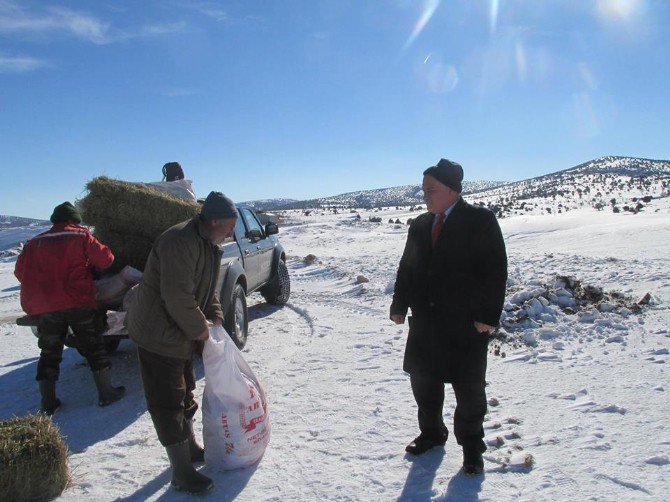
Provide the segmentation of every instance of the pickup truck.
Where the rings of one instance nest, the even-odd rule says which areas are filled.
[[[290,280],[286,263],[286,254],[277,237],[278,227],[276,223],[269,222],[263,226],[254,211],[249,207],[242,205],[237,205],[239,215],[233,236],[225,241],[222,246],[223,253],[217,288],[224,315],[224,326],[237,346],[242,349],[246,344],[248,333],[248,314],[246,296],[254,292],[260,292],[267,302],[276,305],[283,305],[288,301],[290,294]],[[114,352],[122,339],[128,337],[127,331],[123,329],[103,334],[108,352]],[[17,325],[31,326],[36,335],[37,318],[23,316],[16,320]],[[76,342],[69,332],[65,342],[66,346],[74,346]]]

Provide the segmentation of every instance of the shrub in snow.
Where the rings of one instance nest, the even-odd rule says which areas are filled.
[[[356,279],[356,284],[368,283],[370,281],[363,275],[358,275]]]
[[[67,461],[67,447],[59,429],[47,416],[40,414],[14,418],[0,422],[0,492],[4,500],[50,500],[60,495],[69,483],[70,477]]]
[[[310,265],[314,264],[317,260],[317,258],[316,256],[312,254],[309,254],[303,258],[303,263],[306,265]]]

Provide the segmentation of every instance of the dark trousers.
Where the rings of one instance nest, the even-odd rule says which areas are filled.
[[[484,436],[483,423],[487,407],[485,388],[485,382],[452,383],[456,399],[456,408],[454,416],[454,434],[459,445],[472,445],[478,447],[485,445],[482,440]],[[445,394],[443,381],[425,373],[413,372],[410,376],[411,386],[418,408],[418,420],[421,433],[429,435],[436,434],[445,427],[443,419],[443,405]]]
[[[163,356],[138,347],[138,358],[147,406],[159,439],[163,447],[183,442],[190,436],[186,421],[191,420],[198,408],[193,395],[196,380],[192,359],[182,359]]]
[[[88,362],[92,371],[98,371],[110,367],[110,360],[106,350],[102,335],[105,321],[104,314],[90,308],[76,308],[66,310],[40,314],[38,324],[38,346],[41,350],[40,358],[37,367],[36,380],[58,381],[59,375],[59,367],[62,360],[62,354],[68,329],[70,327],[74,335],[77,350]]]

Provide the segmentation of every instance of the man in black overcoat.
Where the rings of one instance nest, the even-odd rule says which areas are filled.
[[[501,230],[493,213],[487,209],[469,204],[461,198],[463,171],[461,165],[442,158],[437,164],[424,171],[423,190],[428,212],[420,215],[412,222],[397,274],[390,317],[396,324],[404,324],[409,307],[411,312],[403,369],[410,374],[411,387],[418,407],[419,436],[405,448],[410,454],[419,454],[446,443],[448,432],[443,420],[444,384],[451,383],[456,397],[454,432],[458,443],[463,449],[463,470],[469,474],[477,474],[483,471],[482,454],[485,450],[483,423],[487,405],[485,390],[485,380],[489,335],[498,324],[504,301],[507,276],[507,257]]]

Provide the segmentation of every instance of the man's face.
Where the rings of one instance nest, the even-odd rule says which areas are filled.
[[[424,199],[426,203],[428,211],[434,214],[442,212],[452,205],[458,199],[458,193],[440,182],[435,178],[429,175],[424,175],[422,187],[424,194]]]
[[[226,218],[228,219],[212,220],[210,223],[210,239],[212,243],[218,245],[222,244],[225,240],[233,235],[237,218]]]

